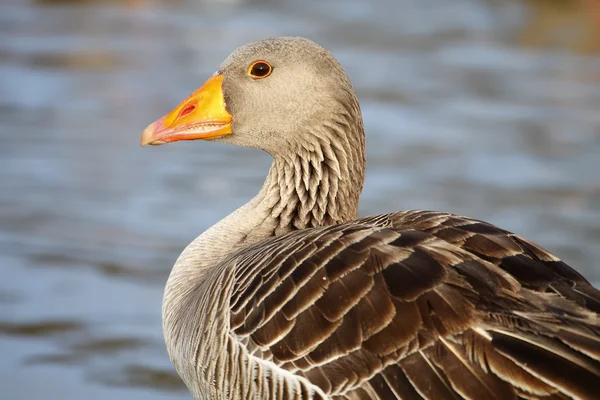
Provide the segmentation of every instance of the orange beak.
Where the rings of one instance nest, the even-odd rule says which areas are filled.
[[[168,114],[150,125],[142,132],[141,145],[156,145],[183,140],[209,139],[224,135],[231,134],[231,122],[233,118],[226,110],[222,89],[222,74],[210,78],[203,85]]]

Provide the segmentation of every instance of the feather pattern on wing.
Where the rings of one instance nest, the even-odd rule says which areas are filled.
[[[356,220],[352,223],[295,232],[267,240],[235,255],[224,263],[233,268],[234,277],[230,295],[230,335],[256,357],[271,361],[277,368],[305,378],[333,399],[526,399],[598,398],[600,391],[600,320],[595,312],[600,296],[578,273],[539,246],[487,223],[450,214],[421,211],[408,211]]]

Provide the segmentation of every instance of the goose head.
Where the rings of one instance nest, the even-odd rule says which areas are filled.
[[[275,156],[302,148],[310,148],[315,140],[332,141],[336,135],[357,136],[343,139],[364,147],[362,119],[357,99],[347,76],[340,64],[329,51],[307,39],[296,37],[280,37],[248,43],[234,51],[205,83],[165,116],[150,125],[143,131],[141,145],[158,145],[171,142],[200,139],[224,142],[240,146],[258,148]]]

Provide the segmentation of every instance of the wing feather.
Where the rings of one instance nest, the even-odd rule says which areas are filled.
[[[450,214],[421,211],[408,211],[360,219],[348,224],[299,231],[270,239],[240,252],[226,262],[234,269],[234,282],[230,300],[230,333],[248,352],[300,377],[304,377],[332,399],[388,400],[407,399],[593,399],[600,391],[600,294],[583,277],[553,255],[535,244],[487,223]]]

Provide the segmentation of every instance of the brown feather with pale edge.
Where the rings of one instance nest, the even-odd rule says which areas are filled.
[[[263,355],[280,367],[309,379],[333,399],[589,399],[600,398],[600,293],[575,271],[539,246],[487,223],[449,214],[423,211],[409,211],[356,220],[352,223],[295,232],[267,240],[237,254],[226,262],[235,268],[230,321],[231,333],[258,356]]]

